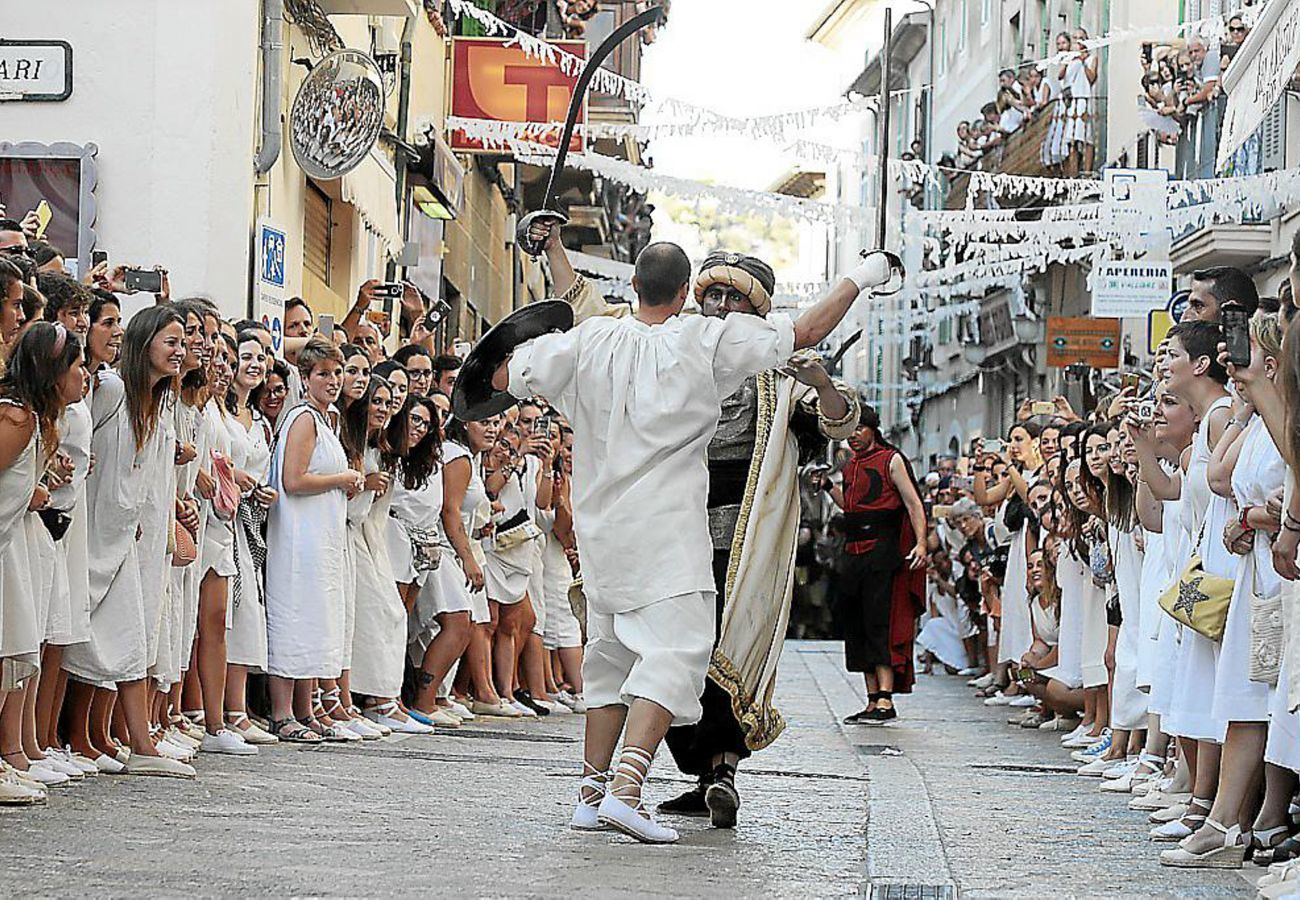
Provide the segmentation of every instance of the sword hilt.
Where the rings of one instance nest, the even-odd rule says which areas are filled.
[[[516,231],[516,240],[520,250],[535,259],[542,254],[551,230],[567,223],[568,219],[564,214],[554,210],[542,209],[527,214],[519,221]],[[545,226],[545,231],[539,235],[536,231]]]

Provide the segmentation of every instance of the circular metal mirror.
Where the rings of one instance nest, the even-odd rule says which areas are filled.
[[[382,76],[375,62],[366,54],[358,50],[344,49],[331,54],[316,64],[299,88],[290,113],[290,144],[297,163],[310,176],[318,180],[333,180],[349,172],[359,164],[377,141],[383,124],[385,90]]]

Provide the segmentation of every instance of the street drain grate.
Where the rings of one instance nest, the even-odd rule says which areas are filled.
[[[956,900],[956,891],[954,885],[892,884],[871,884],[868,889],[866,896],[871,900]]]

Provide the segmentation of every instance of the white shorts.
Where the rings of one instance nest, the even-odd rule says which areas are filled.
[[[637,697],[651,701],[673,713],[673,727],[698,723],[702,715],[700,700],[711,659],[715,629],[715,596],[713,591],[692,593],[664,599],[632,611],[610,615],[588,610],[588,638],[583,665],[584,694],[588,707],[628,705]]]

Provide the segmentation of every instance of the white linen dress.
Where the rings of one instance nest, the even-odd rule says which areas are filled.
[[[1115,666],[1112,691],[1112,727],[1130,730],[1145,727],[1147,714],[1147,696],[1137,689],[1137,669],[1142,630],[1141,582],[1144,563],[1144,553],[1138,550],[1135,537],[1137,526],[1132,530],[1125,532],[1112,525],[1108,528],[1115,576],[1115,586],[1120,604],[1121,622],[1115,648]]]
[[[235,533],[235,561],[238,574],[238,591],[232,580],[229,608],[230,626],[227,635],[227,659],[229,663],[246,666],[259,671],[265,670],[267,658],[266,620],[263,583],[264,573],[254,558],[251,544],[242,519],[237,517]],[[253,411],[251,427],[246,430],[238,420],[232,418],[230,424],[232,458],[236,467],[263,483],[267,480],[270,461],[270,448],[268,442],[268,428],[261,414]],[[241,504],[257,504],[249,495],[241,498]]]
[[[146,537],[146,510],[158,484],[167,492],[164,523],[170,521],[174,469],[175,434],[168,411],[162,413],[152,436],[138,451],[125,404],[123,382],[115,372],[100,373],[91,404],[93,427],[92,448],[97,462],[86,483],[88,532],[95,537],[89,544],[90,640],[67,647],[62,665],[74,677],[103,687],[143,679],[148,673],[150,629],[155,643],[164,585],[158,560],[141,558],[143,554],[156,551],[166,559],[166,534],[164,529],[160,551]]]
[[[369,510],[358,528],[350,529],[356,570],[356,604],[350,689],[358,693],[380,698],[397,698],[402,689],[407,631],[407,616],[389,558],[387,531],[394,492],[391,484],[389,490],[379,497],[368,491],[372,499]],[[366,450],[364,461],[366,475],[381,471],[380,451],[373,447]]]
[[[87,523],[86,481],[89,471],[92,430],[90,403],[89,397],[67,407],[60,423],[60,447],[73,460],[73,470],[70,482],[52,493],[50,507],[64,512],[72,517],[64,538],[56,543],[55,592],[46,636],[49,643],[62,646],[78,643],[88,639],[90,610],[89,589],[89,541]]]
[[[316,475],[335,475],[348,469],[347,457],[336,434],[320,412],[303,403],[287,414],[272,458],[271,485],[280,495],[268,518],[266,581],[266,607],[268,650],[267,671],[273,675],[295,679],[336,678],[342,673],[345,618],[345,581],[350,575],[345,558],[347,542],[347,497],[342,487],[310,495],[291,495],[283,486],[284,450],[290,428],[299,417],[310,414],[315,420],[316,439],[307,472]]]
[[[1270,692],[1269,686],[1249,679],[1250,647],[1250,609],[1253,592],[1265,597],[1276,597],[1281,588],[1281,580],[1273,566],[1270,540],[1265,533],[1255,532],[1252,552],[1236,558],[1235,586],[1219,650],[1213,699],[1213,715],[1226,727],[1228,722],[1265,722],[1269,716]],[[1232,475],[1232,488],[1238,507],[1264,506],[1272,492],[1283,485],[1286,466],[1261,417],[1256,414],[1248,424]],[[1218,538],[1222,547],[1222,534],[1220,530]]]

